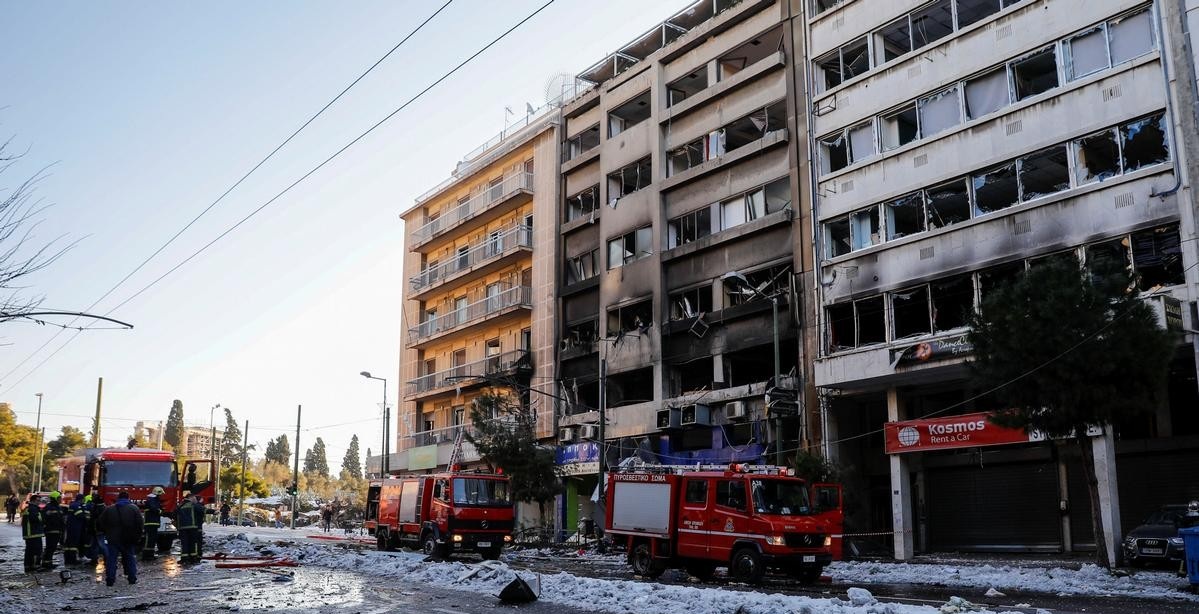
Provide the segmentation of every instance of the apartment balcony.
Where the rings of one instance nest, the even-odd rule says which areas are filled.
[[[511,286],[493,295],[442,315],[427,320],[408,330],[409,348],[417,348],[428,342],[452,332],[462,331],[485,322],[493,322],[497,319],[519,311],[532,309],[532,289],[527,286]]]
[[[404,448],[443,444],[452,444],[460,431],[473,434],[475,431],[472,425],[468,424],[463,424],[415,433],[409,437],[404,439],[408,439],[408,445]]]
[[[453,367],[449,369],[421,376],[407,383],[404,393],[405,399],[413,399],[455,389],[486,383],[489,376],[511,375],[519,371],[531,368],[530,355],[525,349],[506,352],[477,361]]]
[[[472,281],[506,265],[532,250],[532,228],[524,225],[516,225],[501,231],[497,235],[488,236],[473,244],[465,251],[458,253],[447,260],[425,270],[410,279],[411,299],[419,300],[443,284],[453,281],[461,283]]]
[[[484,222],[499,215],[501,205],[513,203],[523,203],[532,198],[533,190],[533,173],[522,172],[505,178],[502,182],[490,187],[480,194],[450,209],[411,232],[409,236],[409,249],[417,248],[473,219],[479,219]]]

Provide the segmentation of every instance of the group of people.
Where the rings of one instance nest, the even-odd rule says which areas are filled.
[[[12,506],[13,495],[6,503],[10,523],[19,506],[20,507],[22,536],[25,542],[24,568],[27,573],[50,570],[56,566],[54,558],[61,545],[64,566],[76,566],[85,562],[95,565],[104,559],[107,586],[115,585],[118,559],[129,584],[136,584],[138,573],[138,554],[143,561],[155,560],[158,549],[158,533],[164,516],[173,515],[181,544],[181,563],[196,563],[202,559],[202,530],[205,508],[195,495],[186,494],[173,514],[167,514],[162,505],[163,488],[157,486],[148,496],[141,507],[131,501],[127,492],[119,492],[113,505],[106,505],[101,498],[88,495],[74,498],[69,505],[62,505],[61,496],[57,491],[40,497],[31,494],[23,505]]]

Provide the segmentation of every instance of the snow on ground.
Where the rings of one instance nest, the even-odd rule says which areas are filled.
[[[1061,595],[1116,595],[1160,599],[1179,599],[1199,601],[1199,596],[1189,592],[1187,580],[1167,571],[1139,571],[1132,575],[1118,577],[1093,564],[1085,565],[1080,569],[977,565],[914,564],[883,562],[835,562],[826,571],[836,583],[884,584],[927,584],[952,587],[991,588],[1001,590],[1019,590]]]
[[[845,599],[829,599],[629,581],[586,578],[564,573],[542,576],[522,572],[521,577],[535,586],[540,583],[542,601],[612,612],[655,612],[661,614],[761,614],[781,612],[804,614],[938,614],[963,610],[891,603],[879,603],[865,590],[855,590]],[[426,563],[422,554],[398,552],[388,553],[366,550],[354,550],[315,544],[276,542],[267,537],[238,533],[231,535],[214,535],[207,539],[212,550],[234,555],[266,553],[289,556],[305,564],[389,577],[446,588],[496,595],[517,574],[502,563],[467,564],[460,562]]]

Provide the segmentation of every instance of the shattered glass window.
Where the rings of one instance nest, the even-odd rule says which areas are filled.
[[[1158,287],[1181,284],[1185,281],[1181,250],[1181,241],[1177,224],[1134,233],[1131,238],[1133,262],[1138,278],[1138,289],[1145,291]]]
[[[826,237],[826,249],[828,257],[835,257],[847,254],[851,251],[849,219],[846,215],[829,221],[824,224]]]
[[[918,138],[919,133],[916,103],[912,103],[894,112],[882,117],[880,123],[880,138],[884,151],[894,149],[904,145]]]
[[[1010,94],[1007,67],[1005,66],[966,81],[965,92],[967,116],[972,119],[984,116],[1000,109],[1010,104]]]
[[[1021,187],[1022,200],[1027,201],[1068,189],[1070,185],[1067,150],[1065,145],[1060,145],[1034,153],[1019,160],[1019,175]]]
[[[879,213],[879,207],[873,206],[867,209],[853,213],[850,217],[851,235],[853,250],[863,249],[881,243]]]
[[[855,162],[869,158],[876,154],[874,139],[873,122],[867,122],[850,128],[848,132],[851,149],[852,160]]]
[[[920,118],[920,130],[922,138],[926,138],[957,125],[962,122],[957,86],[920,100],[918,105]]]
[[[1120,174],[1122,170],[1120,150],[1116,131],[1111,128],[1102,132],[1081,138],[1075,141],[1074,145],[1077,174],[1077,180],[1080,185],[1096,181],[1101,181]]]
[[[854,306],[851,301],[837,305],[832,305],[826,308],[826,328],[828,336],[828,347],[831,352],[856,347],[855,331]]]
[[[884,298],[880,295],[855,301],[855,306],[857,322],[858,345],[862,346],[886,342],[886,332],[884,302]]]
[[[928,286],[924,285],[902,292],[891,293],[895,335],[896,340],[911,336],[932,333],[929,305]]]
[[[1152,51],[1154,47],[1153,28],[1149,10],[1146,10],[1117,19],[1111,20],[1108,24],[1111,41],[1111,59],[1113,65],[1128,61]]]
[[[974,298],[973,281],[971,275],[962,275],[957,277],[930,283],[930,287],[933,316],[934,330],[938,332],[950,330],[966,326],[968,316],[974,309]]]
[[[847,145],[847,141],[843,135],[839,134],[832,138],[827,138],[820,141],[821,159],[822,173],[830,173],[842,169],[849,165],[849,151]]]
[[[964,28],[983,19],[992,14],[997,12],[1001,9],[999,0],[956,0],[957,10],[958,28]]]
[[[879,31],[876,43],[881,42],[882,60],[885,63],[912,51],[911,31],[909,22],[909,18],[906,14],[900,19],[885,26]]]
[[[1109,64],[1106,27],[1100,26],[1088,32],[1075,36],[1067,41],[1070,63],[1070,74],[1072,79],[1077,79],[1086,75],[1108,68]]]
[[[925,222],[924,201],[922,192],[917,192],[897,199],[886,204],[887,239],[890,240],[925,231]]]
[[[952,33],[954,29],[952,0],[938,0],[930,6],[911,15],[911,24],[913,43],[913,47],[917,49],[936,41]]]
[[[970,219],[970,213],[969,190],[966,181],[960,179],[949,183],[927,190],[927,219],[929,228],[941,228]]]
[[[971,179],[975,197],[975,205],[978,216],[1007,208],[1017,203],[1019,199],[1019,188],[1016,172],[1016,164],[1012,162],[979,174],[974,175]]]
[[[1127,236],[1116,239],[1090,245],[1085,248],[1085,255],[1086,269],[1092,283],[1096,285],[1111,283],[1127,286],[1132,268],[1130,248],[1130,241]]]
[[[1166,124],[1164,116],[1160,114],[1126,124],[1121,127],[1123,159],[1125,172],[1130,172],[1146,167],[1165,162],[1169,160],[1169,150],[1166,138]]]
[[[1051,47],[1040,52],[1013,63],[1012,67],[1016,91],[1016,99],[1021,100],[1055,88],[1059,85],[1055,49]]]

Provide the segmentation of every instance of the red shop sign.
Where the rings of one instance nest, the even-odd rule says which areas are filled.
[[[946,418],[911,420],[885,423],[884,428],[886,454],[893,454],[944,449],[1025,443],[1031,440],[1030,435],[1021,429],[997,425],[988,420],[990,413],[975,413]]]

